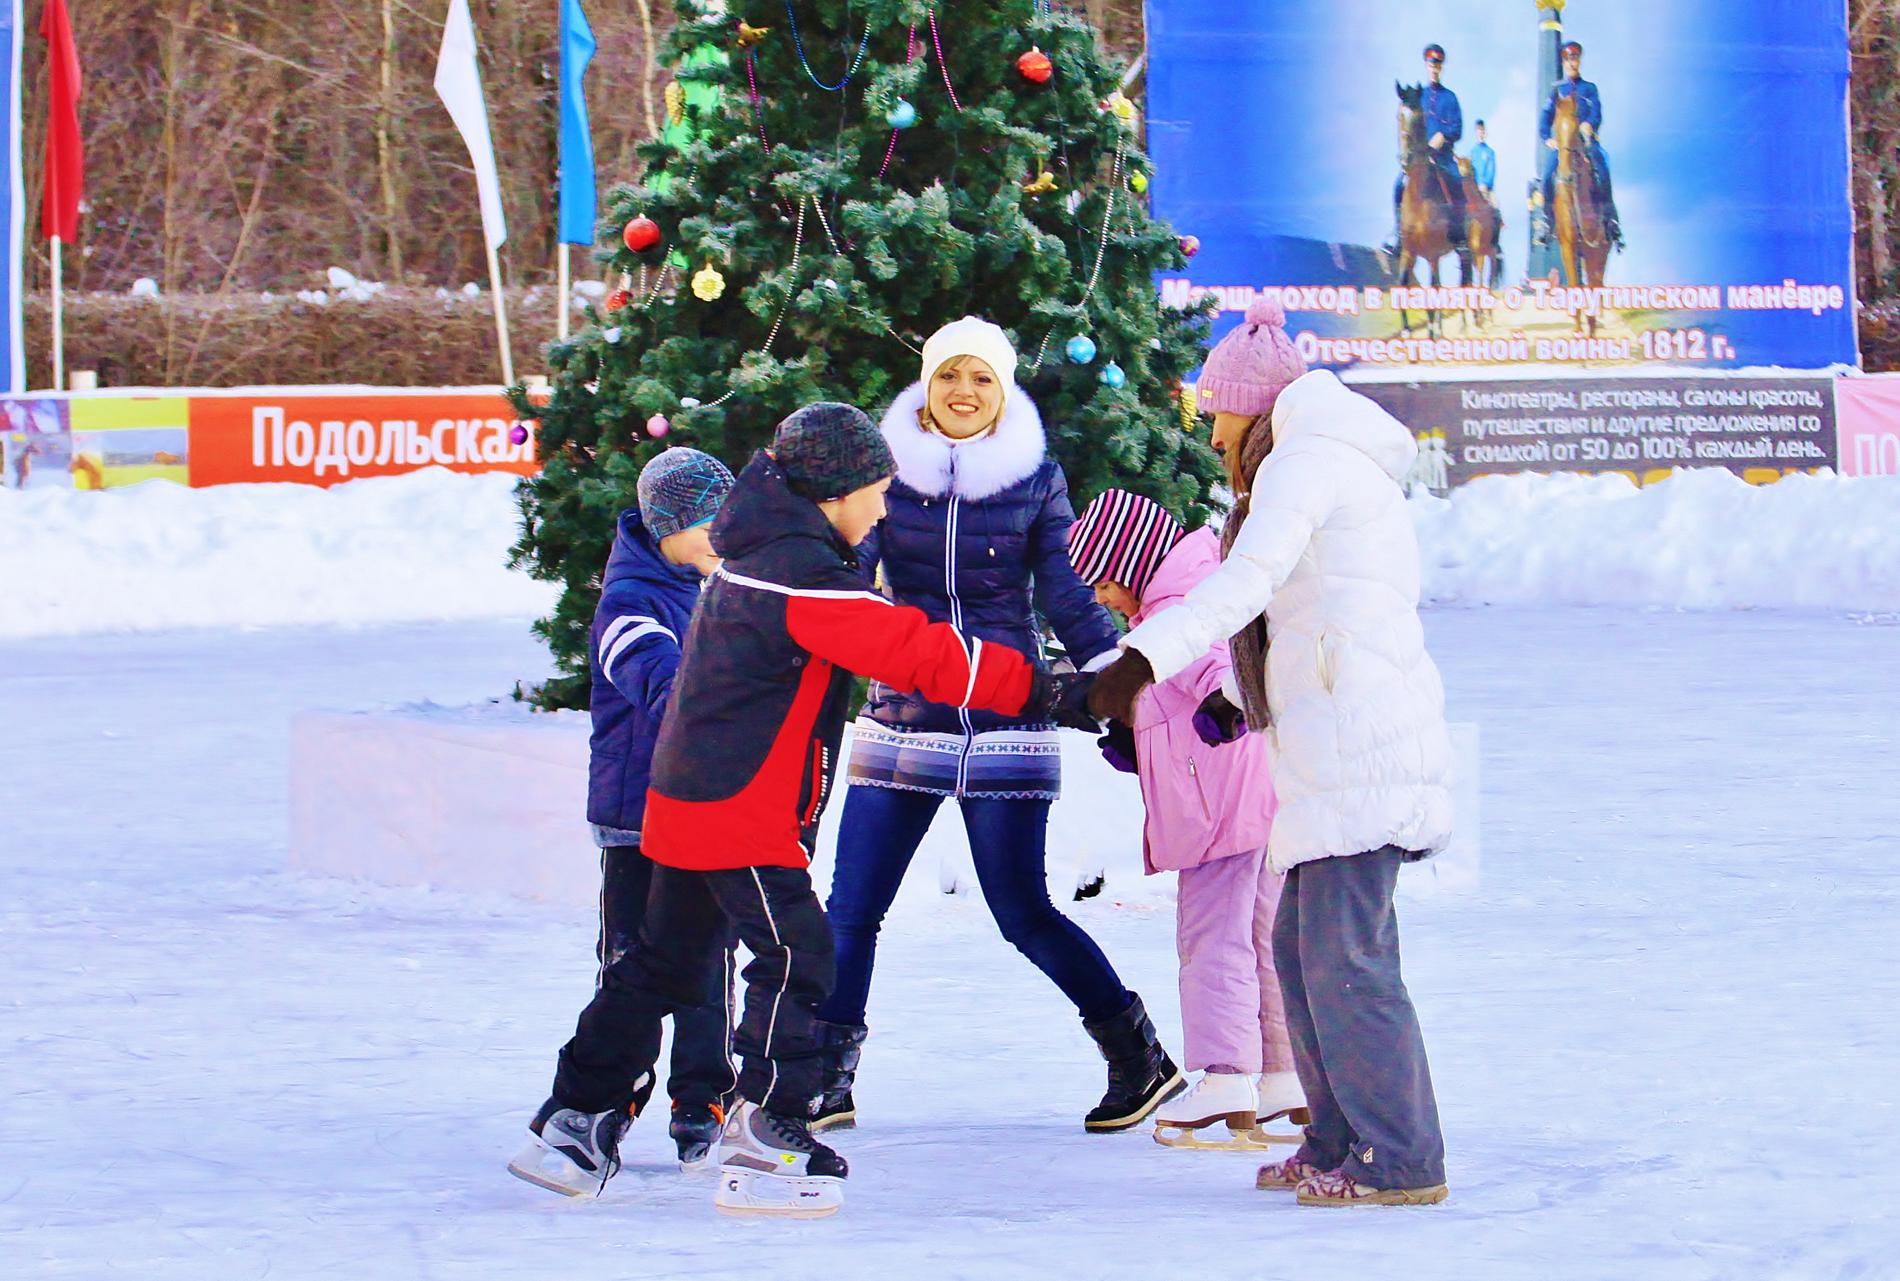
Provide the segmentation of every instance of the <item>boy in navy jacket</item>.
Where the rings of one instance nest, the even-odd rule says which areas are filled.
[[[705,579],[719,565],[708,531],[735,480],[722,461],[698,450],[672,447],[644,466],[637,485],[638,506],[622,512],[592,626],[589,654],[592,723],[588,813],[601,854],[600,934],[597,949],[600,976],[630,948],[644,919],[653,865],[639,848],[653,755],[680,662],[682,641]],[[668,1089],[672,1102],[670,1127],[683,1167],[706,1162],[737,1080],[730,1055],[732,956],[730,937],[706,959],[718,972],[716,999],[673,1011],[673,1039]],[[634,1097],[635,1113],[643,1109],[655,1083],[649,1073]]]
[[[712,543],[723,557],[692,619],[669,713],[660,731],[643,829],[643,850],[656,863],[646,922],[632,948],[611,967],[561,1055],[552,1094],[531,1123],[548,1177],[522,1176],[575,1195],[597,1191],[616,1170],[631,1083],[651,1069],[663,1013],[705,1000],[710,987],[702,956],[733,928],[750,951],[745,1010],[735,1038],[745,1063],[722,1137],[717,1208],[734,1213],[830,1214],[840,1206],[847,1163],[808,1131],[822,1073],[815,1011],[832,978],[832,935],[808,874],[818,823],[834,771],[856,672],[944,703],[1016,714],[1032,703],[1049,715],[1074,707],[1086,690],[1036,668],[1014,649],[984,642],[867,591],[854,550],[881,518],[895,462],[875,424],[850,405],[807,405],[780,424],[770,450],[754,455],[712,528]]]

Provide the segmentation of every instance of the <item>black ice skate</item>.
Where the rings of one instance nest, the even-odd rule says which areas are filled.
[[[712,1151],[719,1138],[724,1119],[723,1112],[717,1105],[699,1104],[684,1104],[675,1101],[668,1132],[676,1144],[681,1170],[688,1172],[710,1171]]]
[[[598,1195],[619,1167],[618,1143],[635,1115],[629,1108],[589,1113],[561,1107],[552,1097],[541,1106],[530,1124],[531,1139],[507,1166],[510,1173],[532,1184],[572,1197]]]
[[[818,1107],[809,1127],[813,1132],[856,1128],[856,1113],[852,1092],[863,1043],[868,1033],[866,1026],[817,1021],[816,1025],[824,1064],[823,1090]]]
[[[833,1150],[812,1138],[806,1119],[763,1110],[748,1101],[735,1104],[721,1135],[719,1182],[714,1205],[723,1213],[812,1218],[833,1214],[841,1207],[848,1164]]]
[[[1100,1103],[1085,1118],[1085,1129],[1097,1132],[1111,1132],[1130,1128],[1186,1086],[1182,1073],[1159,1043],[1157,1033],[1139,996],[1119,1015],[1084,1025],[1108,1063],[1108,1087]]]

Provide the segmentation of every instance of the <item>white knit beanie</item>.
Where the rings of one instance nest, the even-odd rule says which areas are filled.
[[[1000,412],[1007,409],[1008,395],[1015,385],[1017,355],[1005,331],[995,324],[974,316],[966,316],[939,328],[924,344],[922,359],[922,380],[926,387],[945,363],[963,356],[977,357],[989,365],[999,381],[1003,397]]]

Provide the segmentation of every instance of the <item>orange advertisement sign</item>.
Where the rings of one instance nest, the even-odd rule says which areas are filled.
[[[189,400],[189,484],[194,487],[247,482],[290,482],[327,486],[358,478],[401,474],[437,465],[461,472],[505,471],[528,476],[538,470],[532,423],[519,421],[504,396],[481,392],[314,394],[290,391],[191,396]]]

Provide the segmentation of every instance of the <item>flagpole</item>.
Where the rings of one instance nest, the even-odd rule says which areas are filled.
[[[571,287],[570,282],[570,247],[565,241],[558,245],[558,306],[557,339],[563,342],[568,341],[570,330]]]
[[[506,312],[506,303],[502,288],[502,279],[497,249],[484,235],[498,338],[500,350],[504,385],[513,385],[515,381]]]
[[[62,243],[60,237],[50,237],[52,278],[51,342],[54,377],[53,388],[57,391],[65,390],[65,380],[63,342],[63,266]]]

